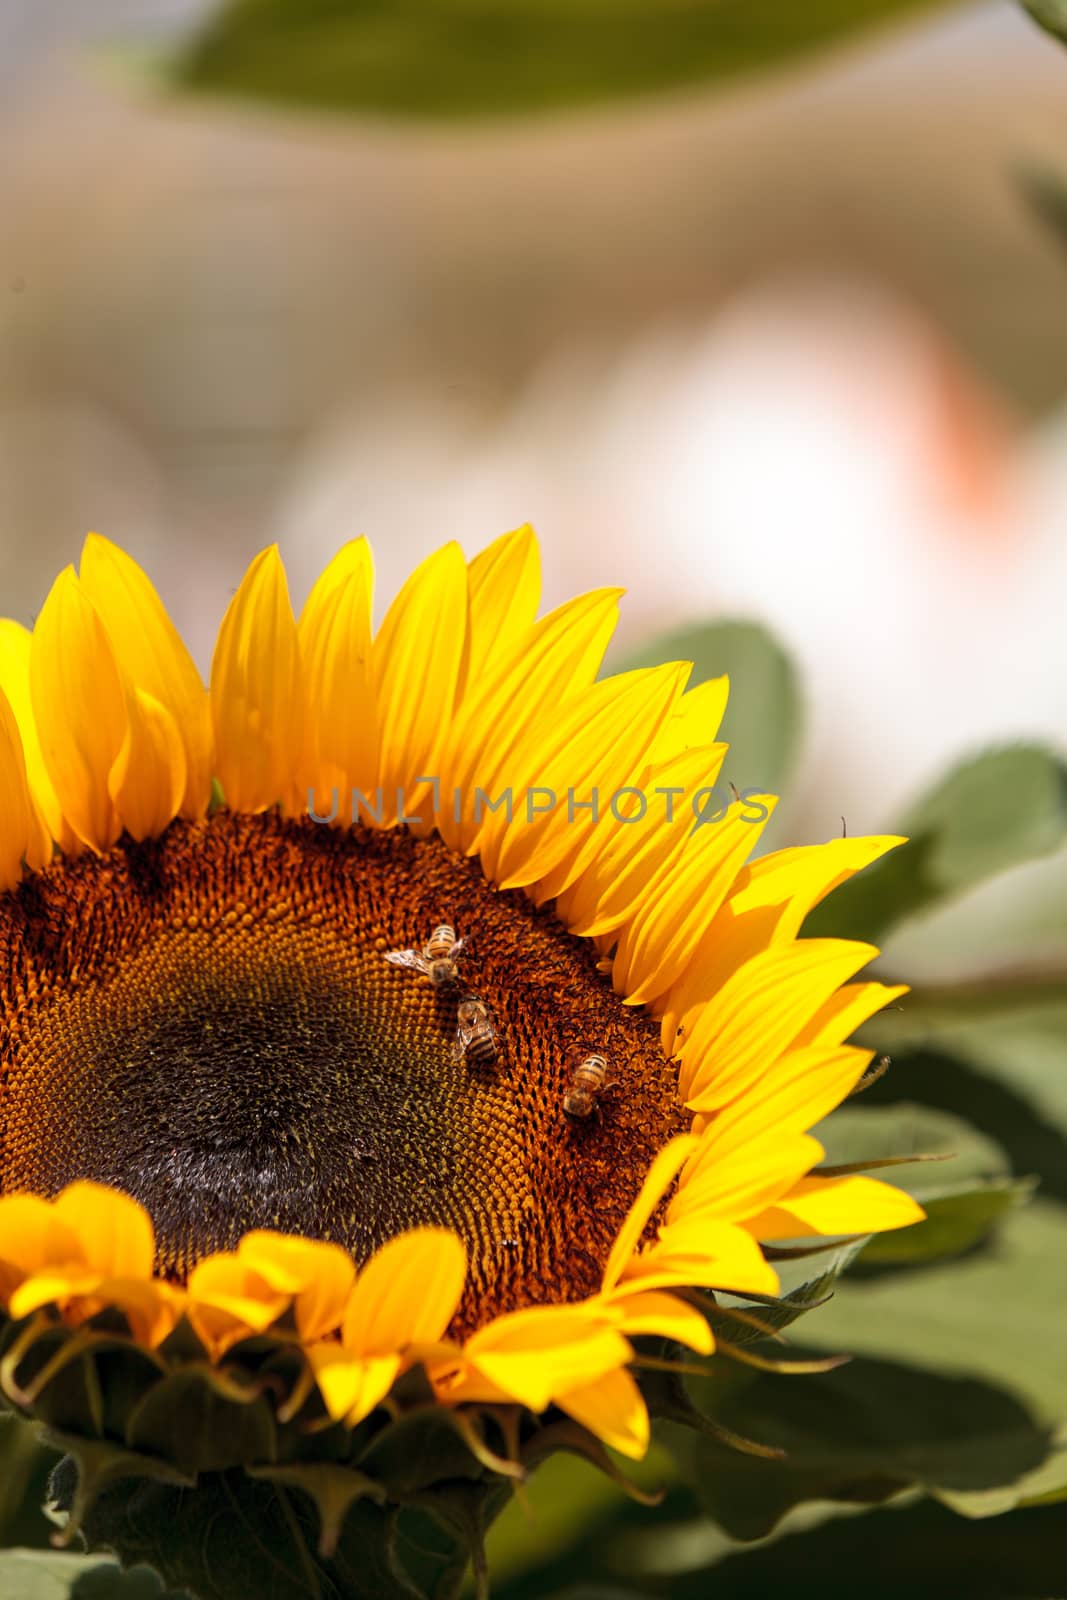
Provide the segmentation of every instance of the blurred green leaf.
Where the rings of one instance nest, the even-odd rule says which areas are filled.
[[[0,1553],[0,1593],[4,1600],[183,1600],[179,1592],[166,1589],[156,1573],[143,1566],[123,1573],[114,1561],[106,1558],[44,1551],[16,1549]]]
[[[621,668],[646,667],[670,660],[692,660],[694,667],[689,686],[726,674],[730,680],[729,701],[718,737],[731,746],[719,782],[724,785],[732,781],[740,790],[753,789],[780,795],[784,790],[800,746],[803,710],[796,672],[789,657],[772,635],[757,622],[727,621],[675,630],[626,655]]]
[[[874,1357],[891,1353],[894,1360],[909,1363],[936,1378],[963,1375],[1005,1387],[1044,1425],[1061,1431],[1067,1418],[1067,1363],[1064,1359],[1063,1308],[1067,1301],[1067,1209],[1041,1199],[1002,1216],[994,1251],[977,1253],[922,1272],[843,1281],[833,1301],[804,1327],[809,1341],[828,1351],[847,1350]],[[1012,1483],[1007,1472],[1000,1484],[931,1483],[943,1499],[974,1515],[1008,1509],[1020,1499],[1052,1492],[1067,1484],[1067,1451],[1059,1448]]]
[[[1007,1213],[1031,1199],[1037,1179],[1014,1180],[991,1180],[983,1186],[921,1196],[927,1219],[909,1228],[894,1230],[875,1237],[865,1251],[861,1267],[867,1268],[873,1265],[915,1265],[965,1253],[984,1240]]]
[[[1051,229],[1061,243],[1067,243],[1067,178],[1060,172],[1044,167],[1030,165],[1019,171],[1018,178],[1024,196],[1037,216]]]
[[[1016,1174],[1039,1173],[1044,1194],[1067,1201],[1067,1005],[1062,978],[1048,981],[989,981],[916,991],[903,998],[899,1008],[880,1014],[863,1028],[863,1039],[892,1054],[895,1062],[886,1080],[870,1093],[879,1100],[899,1092],[947,1106],[966,1106],[968,1119],[985,1129],[1010,1155]]]
[[[806,920],[804,936],[836,936],[878,940],[897,923],[1016,865],[1055,851],[1067,837],[1067,768],[1057,756],[1039,745],[1017,745],[990,751],[959,766],[918,802],[892,831],[908,835],[908,841],[835,890]]]
[[[1024,7],[1039,25],[1062,40],[1067,41],[1067,0],[1022,0]]]
[[[670,1583],[670,1600],[704,1600],[711,1595],[726,1600],[763,1600],[778,1594],[799,1600],[882,1600],[1022,1600],[1024,1596],[1044,1600],[1063,1595],[1064,1550],[1067,1545],[1067,1510],[1018,1511],[984,1524],[964,1521],[934,1502],[896,1504],[788,1535],[772,1543],[728,1553],[708,1570],[676,1575]]]
[[[54,1527],[43,1513],[49,1475],[57,1460],[57,1453],[41,1445],[35,1426],[12,1413],[0,1413],[0,1546],[6,1548],[14,1546],[46,1547]]]
[[[676,1448],[690,1463],[694,1485],[711,1516],[737,1538],[763,1536],[793,1506],[802,1501],[827,1498],[877,1503],[914,1484],[933,1492],[980,1492],[1014,1483],[1037,1469],[1048,1455],[1048,1435],[1025,1406],[999,1384],[926,1370],[889,1359],[862,1358],[819,1377],[745,1371],[739,1376],[723,1370],[728,1364],[720,1361],[712,1378],[697,1381],[694,1392],[705,1408],[738,1434],[785,1451],[783,1460],[759,1460],[730,1449],[710,1438],[678,1440]]]
[[[524,113],[658,91],[671,86],[721,81],[784,62],[886,22],[946,7],[952,0],[694,0],[232,0],[209,23],[176,66],[176,81],[187,87],[319,108],[454,117]]]

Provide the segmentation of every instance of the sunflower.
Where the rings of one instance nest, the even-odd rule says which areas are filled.
[[[877,952],[867,944],[799,936],[809,909],[900,840],[847,838],[751,858],[775,799],[747,791],[718,803],[725,679],[688,686],[688,663],[600,676],[620,591],[588,593],[539,618],[538,546],[528,527],[501,538],[470,562],[450,543],[416,569],[373,632],[371,550],[364,539],[347,544],[319,577],[297,621],[275,547],[254,559],[222,620],[207,690],[148,578],[126,554],[96,534],[54,585],[32,630],[0,622],[0,1006],[3,1082],[0,1157],[0,1382],[9,1403],[47,1423],[88,1474],[105,1445],[135,1470],[183,1482],[238,1466],[298,1482],[308,1462],[357,1463],[365,1486],[390,1430],[413,1416],[448,1422],[487,1470],[517,1475],[521,1442],[556,1421],[635,1459],[650,1436],[637,1351],[649,1335],[706,1358],[716,1347],[701,1290],[771,1298],[779,1291],[768,1243],[896,1228],[922,1216],[907,1195],[867,1175],[819,1172],[822,1150],[808,1130],[856,1088],[872,1057],[846,1040],[899,990],[856,977]],[[462,1004],[481,1030],[478,1050],[458,1021]]]

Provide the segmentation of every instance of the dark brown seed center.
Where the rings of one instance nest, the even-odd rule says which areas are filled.
[[[232,1247],[247,1229],[264,1227],[340,1241],[362,1261],[383,1241],[411,1226],[430,1222],[454,1228],[467,1245],[471,1268],[456,1331],[468,1332],[502,1310],[593,1293],[613,1238],[658,1148],[685,1123],[653,1021],[623,1008],[596,967],[595,951],[518,893],[500,893],[438,840],[221,812],[207,824],[175,823],[160,840],[60,862],[0,900],[0,1191],[52,1195],[75,1178],[92,1178],[124,1190],[145,1204],[156,1226],[160,1270],[181,1279],[204,1253]],[[463,989],[437,990],[425,976],[386,963],[385,951],[421,945],[443,920],[468,941],[459,961]],[[603,1096],[599,1116],[576,1124],[561,1109],[575,1067],[592,1051],[605,1055],[618,1082]],[[499,1058],[491,1063],[454,1054],[459,998],[468,990],[484,1002],[500,1031]]]

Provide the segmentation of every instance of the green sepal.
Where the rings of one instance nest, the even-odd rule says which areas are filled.
[[[328,1559],[336,1554],[347,1512],[357,1501],[365,1496],[380,1506],[386,1502],[387,1494],[382,1484],[351,1468],[329,1463],[309,1462],[247,1468],[250,1477],[298,1489],[313,1502],[319,1516],[318,1555]]]
[[[129,1448],[170,1461],[183,1473],[194,1479],[201,1472],[221,1471],[249,1462],[275,1462],[277,1454],[276,1424],[268,1402],[261,1390],[249,1389],[242,1393],[217,1370],[198,1366],[181,1369],[161,1379],[141,1400],[128,1417],[126,1437]]]
[[[58,1547],[68,1546],[81,1531],[97,1500],[118,1481],[133,1479],[189,1488],[195,1484],[195,1478],[181,1471],[171,1463],[131,1450],[111,1441],[88,1439],[44,1428],[41,1433],[42,1441],[48,1447],[65,1453],[52,1472],[49,1482],[49,1498],[54,1507],[65,1515],[67,1521],[51,1541]]]

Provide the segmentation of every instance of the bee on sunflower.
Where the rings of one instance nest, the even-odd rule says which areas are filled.
[[[0,622],[0,1307],[0,1391],[77,1463],[65,1530],[138,1554],[113,1524],[133,1492],[203,1497],[245,1481],[284,1498],[294,1545],[323,1595],[413,1593],[391,1559],[369,1575],[343,1551],[415,1504],[477,1540],[485,1517],[455,1487],[502,1494],[553,1442],[640,1459],[650,1440],[638,1345],[650,1336],[707,1358],[717,1345],[699,1290],[774,1297],[773,1241],[896,1229],[923,1215],[902,1191],[856,1172],[821,1174],[812,1126],[855,1089],[872,1057],[846,1040],[901,990],[856,978],[877,951],[857,942],[799,937],[806,913],[832,889],[901,841],[852,837],[750,859],[775,799],[738,797],[712,825],[687,803],[718,775],[725,679],[689,687],[686,662],[600,677],[620,591],[597,590],[539,618],[539,550],[524,527],[467,561],[450,543],[415,570],[373,633],[371,549],[363,539],[345,546],[318,579],[297,621],[276,548],[255,558],[221,622],[208,691],[144,572],[97,534],[55,583],[32,630]],[[457,990],[389,964],[441,924],[464,936],[455,969],[495,1021],[493,1067],[455,1046]],[[577,1066],[595,1056],[611,1068],[594,1116],[564,1113]],[[165,1574],[197,1594],[197,1574],[177,1560]]]

